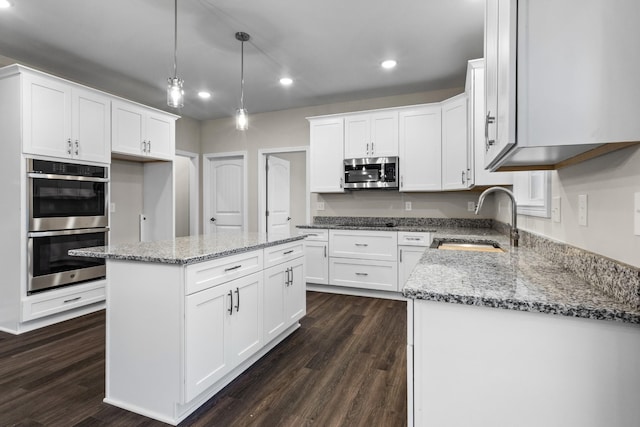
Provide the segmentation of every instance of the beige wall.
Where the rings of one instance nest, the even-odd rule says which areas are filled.
[[[561,196],[561,222],[556,223],[549,219],[518,215],[518,224],[519,228],[537,233],[640,268],[640,236],[634,235],[633,222],[633,203],[634,193],[640,192],[640,146],[621,150],[572,166],[552,172],[552,197]],[[578,225],[578,195],[586,194],[588,198],[588,222],[586,227]],[[500,214],[494,213],[501,221],[510,222],[510,209],[502,209]],[[508,207],[506,198],[499,196],[499,202]]]
[[[143,189],[144,185],[143,172],[143,163],[113,159],[111,165],[111,204],[115,203],[115,212],[110,213],[110,243],[114,244],[139,241],[139,226],[138,217],[143,211]]]
[[[201,153],[201,147],[200,143],[201,137],[200,133],[201,129],[201,122],[197,120],[186,117],[182,117],[176,120],[176,150],[180,150],[195,153]]]
[[[233,117],[202,122],[201,138],[202,154],[242,151],[248,151],[248,185],[249,231],[258,230],[258,219],[257,158],[259,149],[284,147],[309,146],[309,126],[306,117],[424,103],[437,102],[463,92],[462,88],[444,90],[340,103],[250,115],[249,129],[245,132],[236,132]],[[453,216],[465,215],[466,205],[459,204],[460,196],[450,198],[446,197],[447,213]],[[370,216],[384,215],[390,211],[385,207],[377,207],[375,200],[377,196],[371,195],[372,201],[365,213]],[[322,215],[334,211],[341,215],[341,205],[343,198],[325,200],[326,211]],[[314,210],[317,195],[313,194],[311,200],[312,215],[317,214]],[[401,204],[402,196],[395,192],[396,204]],[[434,200],[431,195],[424,200]],[[359,197],[370,197],[365,194]],[[413,213],[418,215],[420,210]],[[396,214],[403,215],[402,211]],[[422,196],[415,195],[418,199]]]

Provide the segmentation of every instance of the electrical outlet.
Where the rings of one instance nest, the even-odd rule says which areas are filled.
[[[471,201],[470,200],[467,204],[467,208],[468,212],[474,212],[475,210],[475,202]]]
[[[115,213],[116,211],[116,204],[112,202],[111,204],[110,202],[110,213]]]
[[[410,201],[406,201],[405,204],[405,211],[411,211],[412,209],[412,202]]]
[[[552,221],[558,223],[562,222],[561,221],[561,199],[558,195],[558,197],[552,197],[551,211]]]
[[[586,194],[578,196],[578,224],[581,226],[587,226],[588,220],[588,199]]]
[[[323,202],[317,202],[316,205],[316,209],[317,211],[321,211],[325,210],[325,203]]]
[[[640,236],[640,192],[636,192],[634,195],[634,234]]]

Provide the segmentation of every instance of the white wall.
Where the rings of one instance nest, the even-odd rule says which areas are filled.
[[[621,150],[572,166],[552,172],[552,197],[561,196],[561,222],[556,223],[549,219],[518,215],[518,227],[524,229],[640,268],[640,236],[634,235],[633,220],[633,194],[640,191],[640,146]],[[587,227],[578,225],[578,195],[588,195],[588,222]],[[494,211],[495,218],[507,223],[511,221],[506,196],[499,195],[499,200],[503,208],[500,213]]]

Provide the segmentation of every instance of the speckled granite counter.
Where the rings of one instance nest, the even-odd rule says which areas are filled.
[[[568,270],[526,247],[511,248],[507,237],[490,229],[448,228],[437,231],[433,238],[462,238],[469,240],[490,240],[498,242],[507,252],[502,253],[427,249],[405,285],[402,293],[409,298],[528,311],[604,320],[612,320],[640,324],[640,311],[627,304],[622,303],[581,279]]]
[[[99,247],[70,250],[69,255],[101,258],[172,264],[191,264],[275,245],[303,239],[305,236],[270,235],[259,233],[230,232],[220,232],[210,235],[205,235],[181,237],[170,240],[111,245]]]

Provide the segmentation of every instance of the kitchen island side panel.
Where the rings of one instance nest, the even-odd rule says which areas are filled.
[[[108,259],[107,264],[107,276],[109,280],[107,288],[106,402],[145,415],[171,423],[176,418],[175,405],[181,398],[182,335],[184,327],[184,268],[179,265],[116,260]]]

